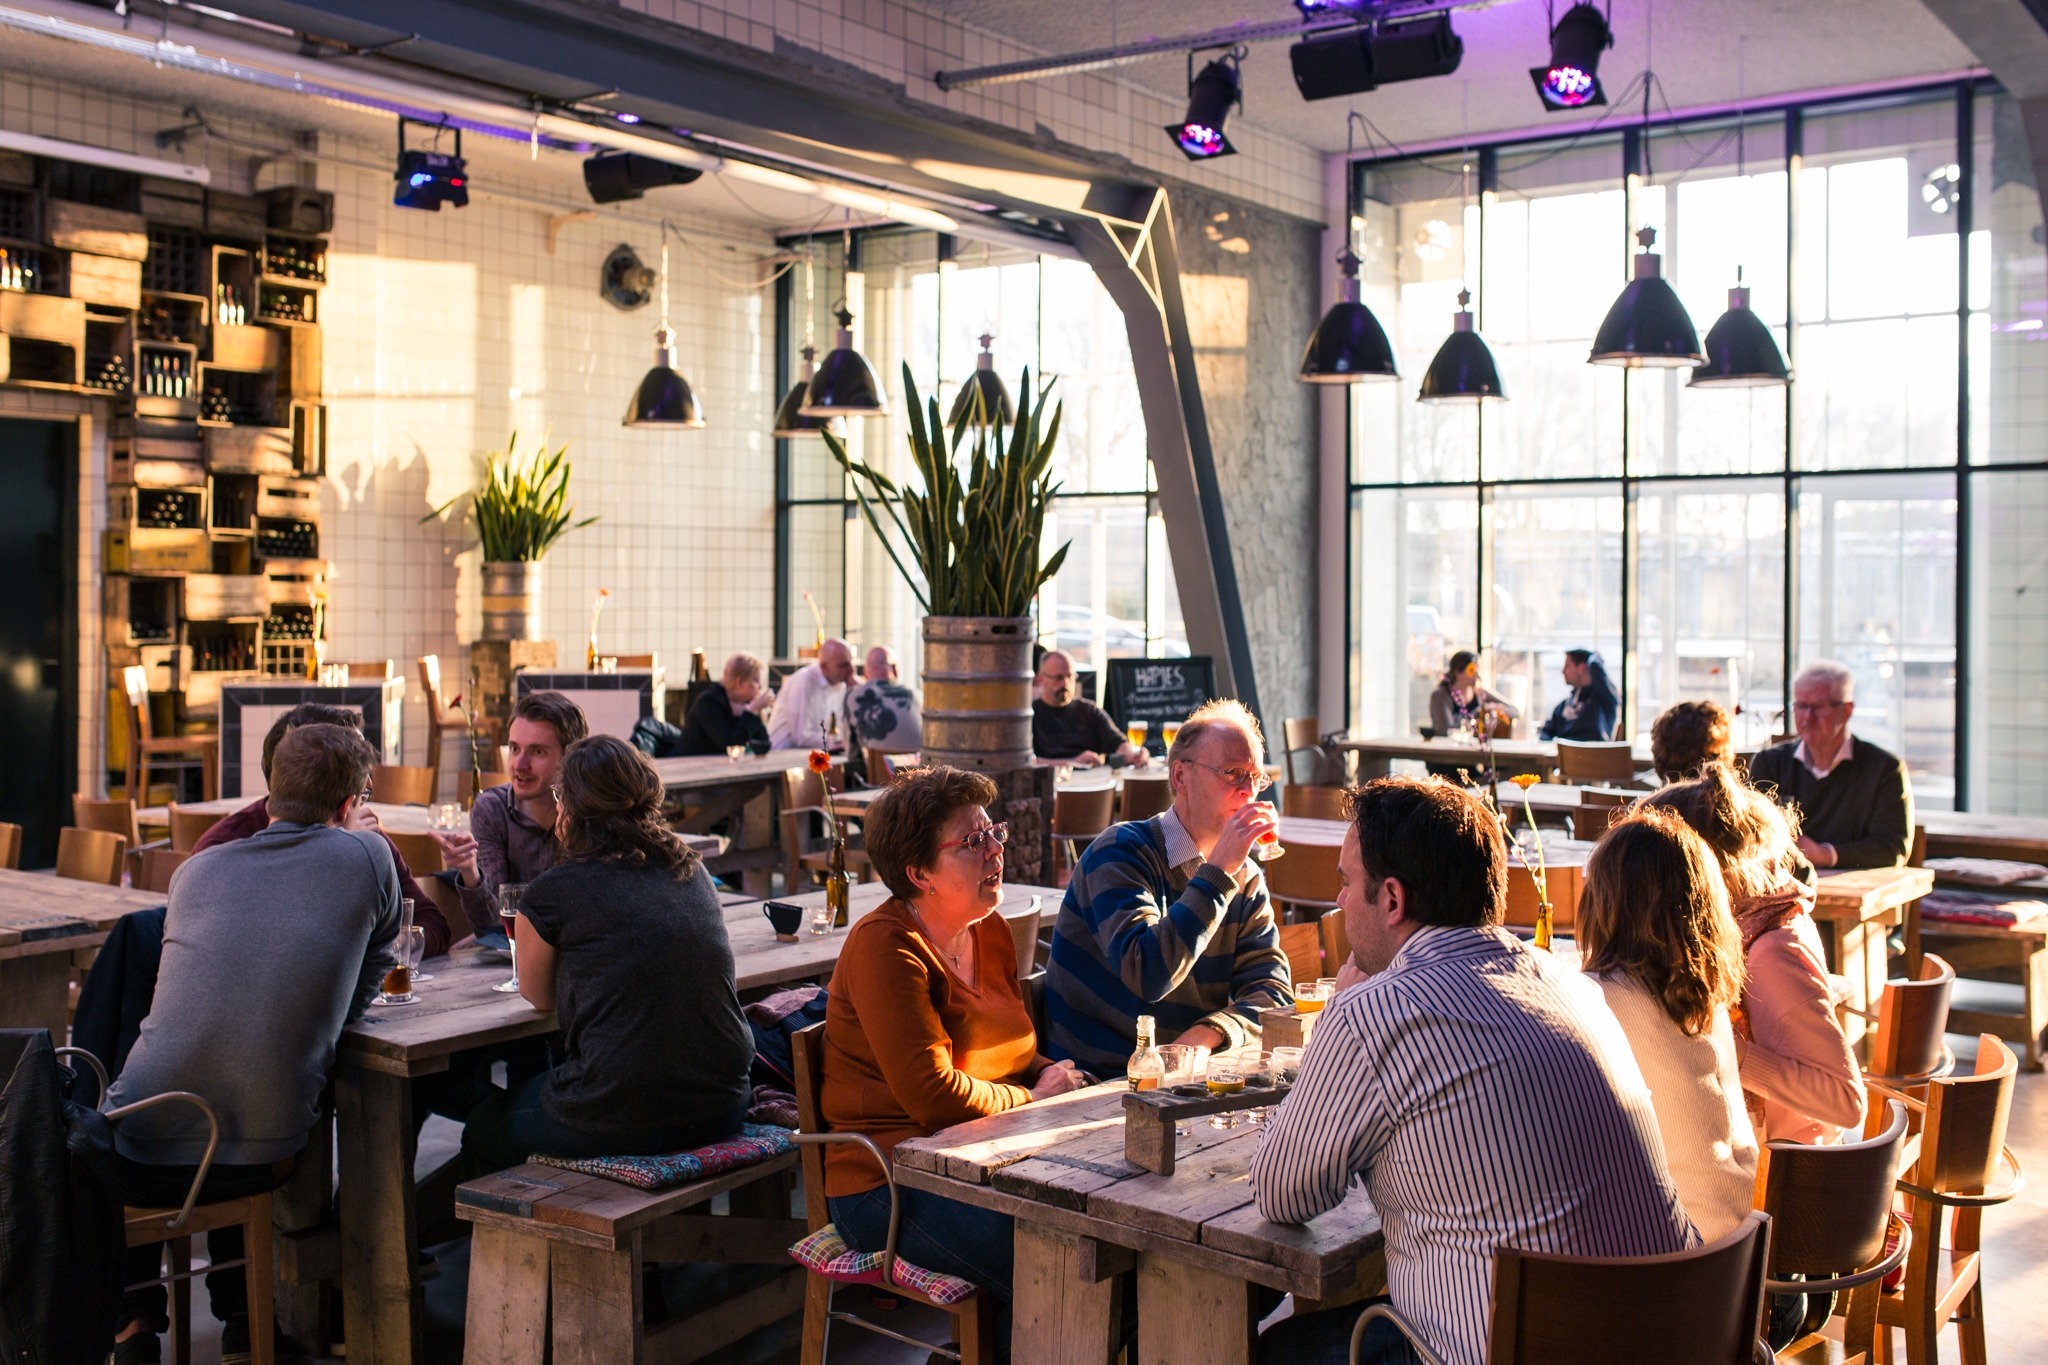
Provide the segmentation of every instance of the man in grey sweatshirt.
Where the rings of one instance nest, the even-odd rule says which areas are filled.
[[[356,731],[333,724],[291,730],[273,755],[268,827],[246,839],[208,849],[177,869],[169,893],[162,958],[151,1012],[108,1098],[114,1106],[179,1089],[208,1099],[220,1122],[220,1142],[200,1200],[240,1198],[279,1187],[307,1143],[341,1030],[366,1010],[393,958],[400,913],[397,873],[387,843],[379,833],[341,827],[368,784],[375,753]],[[209,1129],[196,1107],[175,1103],[124,1119],[115,1137],[130,1205],[181,1204],[205,1151]],[[159,1359],[155,1332],[167,1329],[164,1289],[155,1286],[126,1296],[127,1322],[114,1354],[117,1365],[141,1365]],[[244,1273],[234,1268],[206,1278],[214,1314],[223,1321],[223,1358],[248,1350]],[[242,1257],[241,1229],[209,1232],[209,1251],[215,1264]],[[131,1249],[128,1284],[158,1276],[159,1247]]]

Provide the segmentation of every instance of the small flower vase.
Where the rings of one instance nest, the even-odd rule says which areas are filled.
[[[843,836],[835,834],[832,841],[825,887],[827,905],[831,912],[832,928],[846,928],[850,921],[850,893],[851,879],[846,869],[846,844]]]

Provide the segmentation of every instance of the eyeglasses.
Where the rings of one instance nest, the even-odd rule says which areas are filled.
[[[968,836],[941,844],[938,851],[942,852],[955,847],[963,847],[972,853],[986,857],[991,840],[997,847],[1006,844],[1010,833],[1010,826],[1007,821],[983,827]]]
[[[356,799],[359,804],[367,804],[372,800],[373,785],[367,784],[357,795]]]
[[[1188,758],[1176,760],[1206,769],[1217,774],[1231,787],[1240,790],[1256,791],[1265,783],[1265,775],[1262,769],[1222,768]]]
[[[1823,703],[1815,703],[1795,702],[1792,708],[1795,715],[1813,715],[1838,709],[1847,703],[1840,701],[1831,701]]]

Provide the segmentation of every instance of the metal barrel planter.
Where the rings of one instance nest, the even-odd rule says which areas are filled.
[[[482,639],[492,641],[541,640],[541,604],[542,560],[525,561],[488,561],[483,564],[481,600],[482,616]]]
[[[1035,636],[1033,618],[950,617],[928,616],[923,619],[924,662],[920,681],[923,693],[922,759],[926,764],[990,771],[1023,768],[1032,763],[1032,648]]]

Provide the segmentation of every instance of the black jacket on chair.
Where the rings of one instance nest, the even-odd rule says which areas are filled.
[[[0,1075],[8,1078],[0,1095],[0,1358],[12,1365],[101,1365],[111,1349],[121,1293],[125,1243],[123,1211],[111,1125],[103,1115],[69,1099],[74,1075],[58,1065],[48,1031],[0,1029]]]

